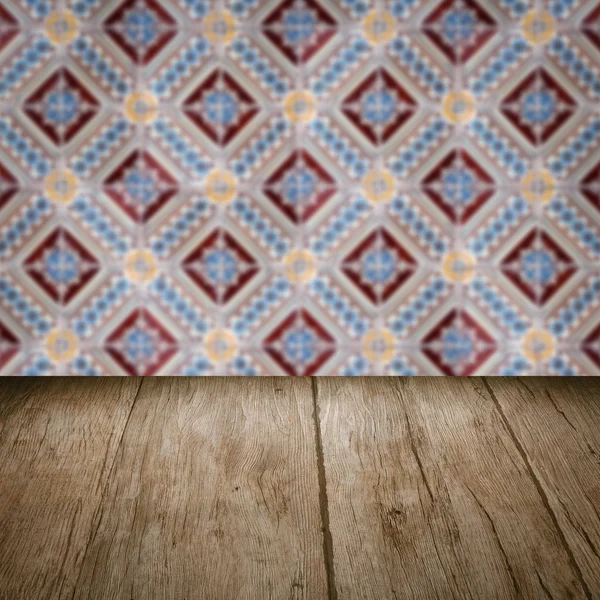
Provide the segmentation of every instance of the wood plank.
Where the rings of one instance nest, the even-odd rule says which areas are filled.
[[[531,377],[518,380],[511,378],[486,378],[488,389],[500,406],[529,464],[545,495],[586,582],[588,587],[595,597],[600,597],[600,378],[545,378]]]
[[[36,393],[39,388],[43,385],[43,378],[39,377],[0,377],[0,422],[6,421],[11,413],[18,409],[26,402],[31,394]]]
[[[0,397],[0,410],[3,426],[0,436],[0,598],[10,600],[50,599],[71,597],[91,531],[92,524],[128,416],[141,382],[133,378],[86,379],[66,378],[18,379],[3,381]]]
[[[496,408],[487,394],[479,394],[466,378],[361,378],[324,378],[318,380],[318,398],[337,594],[340,599],[480,598],[583,598],[587,597],[571,559],[535,485]]]
[[[100,590],[102,600],[204,599],[321,599],[327,596],[320,514],[311,384],[309,379],[277,378],[155,378],[144,386],[127,425],[118,459],[85,560],[75,599],[97,598]]]

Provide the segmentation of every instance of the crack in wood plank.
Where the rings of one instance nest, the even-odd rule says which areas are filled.
[[[495,393],[488,382],[486,377],[482,377],[481,379],[493,402],[497,410],[523,461],[541,499],[545,508],[548,513],[568,557],[572,567],[578,578],[584,592],[588,600],[593,600],[593,596],[579,565],[560,525],[555,513],[550,505],[548,497],[541,483],[537,477],[527,455],[526,451],[514,432]]]
[[[324,461],[324,457],[321,433],[321,426],[319,414],[320,410],[318,400],[318,394],[317,381],[316,377],[311,377],[313,400],[313,417],[315,432],[315,441],[319,487],[319,500],[323,537],[323,548],[327,580],[328,596],[329,600],[337,600],[337,591],[335,577],[333,550],[333,542],[330,528],[329,511],[329,506],[326,486],[327,482]]]
[[[109,473],[106,479],[100,499],[92,521],[92,527],[85,549],[81,564],[84,565],[89,550],[98,532],[100,526],[102,514],[102,508],[105,501],[108,489],[113,476],[114,470],[127,427],[129,423],[137,400],[139,396],[144,381],[144,377],[140,377],[140,382],[132,402],[120,436],[119,441],[114,453]],[[73,600],[77,592],[83,570],[80,570],[71,598]],[[102,467],[104,469],[106,462],[106,455]]]

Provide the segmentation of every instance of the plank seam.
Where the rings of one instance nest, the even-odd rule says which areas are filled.
[[[333,553],[333,541],[330,527],[329,508],[326,484],[326,478],[321,430],[320,415],[320,410],[317,398],[318,394],[316,377],[311,377],[313,401],[313,419],[315,431],[315,441],[317,460],[317,468],[319,488],[319,501],[321,521],[323,537],[323,550],[326,574],[328,594],[328,600],[337,600],[337,592],[335,576]]]
[[[542,485],[536,476],[524,448],[513,430],[504,412],[500,403],[488,382],[486,377],[481,377],[482,381],[490,396],[515,446],[521,457],[542,501],[544,506],[550,517],[568,557],[572,567],[577,576],[585,594],[587,600],[594,600],[591,592],[584,578],[581,570],[569,545],[565,535],[560,526],[556,515],[550,505],[548,497],[544,490]]]

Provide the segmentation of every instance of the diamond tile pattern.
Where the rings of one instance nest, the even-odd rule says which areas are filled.
[[[600,375],[600,3],[595,0],[104,0],[4,0],[0,7],[0,374],[39,375],[355,375],[378,374],[401,375]]]

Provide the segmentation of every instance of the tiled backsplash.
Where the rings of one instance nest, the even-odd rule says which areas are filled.
[[[600,374],[600,3],[594,0],[388,0],[68,0],[3,0],[0,6],[0,374],[363,375]]]

